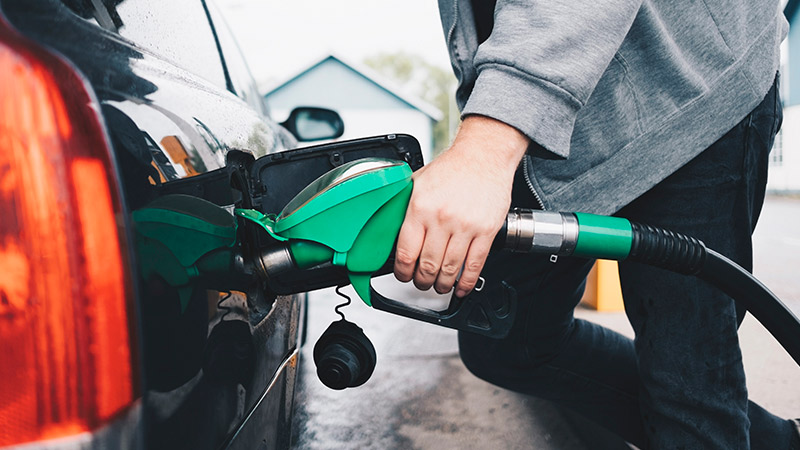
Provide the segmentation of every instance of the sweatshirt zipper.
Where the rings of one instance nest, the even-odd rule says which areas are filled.
[[[540,196],[536,191],[533,185],[530,172],[531,168],[530,155],[525,155],[523,158],[523,172],[526,183],[529,189],[538,205],[541,210],[546,210],[544,203]]]
[[[541,197],[534,188],[532,180],[532,176],[530,172],[532,163],[530,161],[530,155],[526,154],[523,158],[523,173],[526,183],[528,187],[539,207],[542,211],[546,210],[544,203]],[[551,263],[555,264],[558,260],[558,254],[552,254],[549,259]]]

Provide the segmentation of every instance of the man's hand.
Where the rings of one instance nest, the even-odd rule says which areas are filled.
[[[529,144],[529,139],[514,128],[502,122],[482,116],[469,116],[463,121],[452,147],[430,164],[417,171],[413,176],[414,186],[406,216],[398,237],[394,271],[396,278],[404,282],[412,280],[417,288],[425,291],[433,285],[437,293],[444,294],[451,290],[463,265],[463,271],[456,287],[456,296],[462,297],[468,294],[476,284],[496,234],[502,226],[508,212],[514,173]]]

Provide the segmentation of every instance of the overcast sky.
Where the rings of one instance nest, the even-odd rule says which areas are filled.
[[[254,77],[264,89],[273,86],[322,56],[332,52],[352,62],[361,63],[367,57],[383,52],[395,52],[402,51],[419,55],[428,61],[449,70],[449,63],[439,19],[437,0],[217,0],[247,59]]]

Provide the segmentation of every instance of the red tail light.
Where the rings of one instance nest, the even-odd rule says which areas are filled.
[[[80,77],[67,63],[15,33],[0,17],[0,446],[71,435],[96,429],[126,410],[139,394],[132,363],[135,351],[129,320],[131,295],[121,223],[121,209],[116,180],[96,101],[89,93]]]

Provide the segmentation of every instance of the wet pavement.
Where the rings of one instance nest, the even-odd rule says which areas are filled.
[[[312,355],[313,344],[330,322],[338,319],[331,309],[340,299],[335,293],[327,291],[311,296],[308,344],[303,350],[294,426],[296,449],[442,449],[491,448],[588,449],[555,407],[545,402],[497,388],[474,377],[463,366],[457,354],[456,335],[454,331],[397,317],[356,304],[343,309],[349,320],[359,324],[375,346],[378,357],[375,372],[366,385],[341,391],[330,390],[317,379]],[[407,287],[384,288],[380,292],[392,292],[398,299]]]
[[[800,197],[768,197],[754,235],[754,275],[780,298],[795,315],[800,317],[800,225]],[[800,368],[755,319],[748,315],[740,328],[740,338],[748,381],[748,388],[751,399],[775,414],[784,417],[800,418]]]
[[[466,370],[458,357],[455,331],[401,318],[368,308],[355,297],[352,305],[343,309],[348,319],[360,325],[376,347],[378,362],[372,378],[363,386],[342,391],[331,391],[317,380],[312,355],[313,345],[329,323],[339,319],[332,308],[342,301],[331,289],[312,293],[310,298],[308,340],[303,350],[294,421],[294,449],[477,449],[494,448],[517,449],[566,449],[627,448],[623,443],[603,430],[547,402],[501,389],[477,379]],[[800,236],[797,225],[800,221],[800,199],[769,197],[755,236],[755,275],[800,316]],[[751,398],[774,413],[786,417],[800,417],[800,369],[763,328],[749,316],[739,330]],[[420,302],[431,309],[445,304],[445,298],[418,291],[389,279],[380,279],[376,285],[380,292],[411,303]],[[632,335],[624,313],[600,313],[579,307],[575,315],[594,321],[628,335]]]

